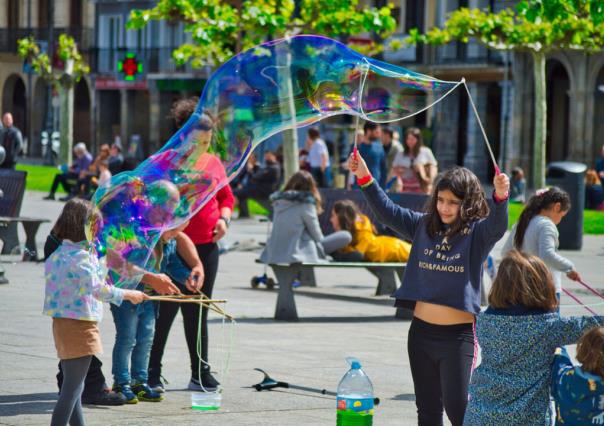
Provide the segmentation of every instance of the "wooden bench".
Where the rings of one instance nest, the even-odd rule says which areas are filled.
[[[396,276],[401,282],[406,264],[402,263],[344,262],[319,262],[315,263],[269,264],[275,275],[279,286],[275,315],[275,319],[280,320],[296,321],[298,318],[292,285],[295,280],[299,278],[301,286],[307,286],[316,287],[314,268],[365,268],[378,278],[378,283],[375,295],[391,295],[397,288]],[[396,318],[409,319],[409,313],[404,309],[397,309]]]

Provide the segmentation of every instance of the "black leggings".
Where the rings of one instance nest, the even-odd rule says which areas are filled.
[[[473,324],[439,325],[431,324],[414,317],[410,326],[408,342],[408,352],[414,385],[418,415],[418,425],[430,426],[443,424],[443,405],[446,413],[453,426],[462,425],[468,398],[468,389],[474,357],[474,337]]]
[[[200,307],[195,304],[164,302],[159,302],[159,315],[155,324],[155,333],[149,361],[149,382],[155,382],[159,380],[161,373],[161,363],[170,329],[179,309],[183,312],[184,330],[190,357],[192,377],[197,379],[199,375],[199,358],[197,354],[197,336]],[[205,276],[202,292],[211,299],[214,284],[218,270],[219,254],[218,244],[213,243],[196,245],[198,254],[203,264]],[[208,308],[203,306],[202,311],[201,338],[201,358],[208,363],[208,326],[207,322]],[[192,294],[182,286],[180,290],[187,294]]]
[[[64,375],[64,380],[62,384],[61,393],[53,411],[51,422],[51,426],[63,426],[69,424],[72,426],[82,426],[85,424],[81,404],[81,395],[84,388],[84,382],[90,363],[92,357],[91,355],[73,359],[61,360],[61,364]]]

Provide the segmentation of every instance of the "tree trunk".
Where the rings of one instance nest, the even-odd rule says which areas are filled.
[[[533,153],[533,169],[532,174],[534,188],[543,188],[545,184],[546,139],[547,123],[546,86],[545,63],[545,54],[541,52],[532,54],[534,65],[534,83],[535,87],[534,102],[534,130]]]
[[[285,63],[279,67],[279,74],[280,82],[279,87],[284,89],[285,93],[283,97],[288,100],[280,105],[280,109],[283,116],[290,117],[291,130],[285,130],[282,134],[283,139],[284,175],[284,182],[287,182],[288,179],[299,170],[299,157],[297,129],[296,111],[294,101],[293,87],[290,68],[291,64],[291,55],[288,50],[285,56]]]
[[[74,90],[73,85],[68,85],[60,87],[60,143],[60,164],[67,164],[71,165],[72,160],[73,132],[73,116],[74,94]]]

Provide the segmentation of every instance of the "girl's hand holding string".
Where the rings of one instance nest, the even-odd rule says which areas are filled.
[[[569,271],[566,275],[568,278],[574,281],[578,281],[576,282],[582,281],[582,279],[580,275],[577,271],[573,269],[574,270]]]
[[[139,304],[143,302],[144,301],[149,299],[148,295],[140,291],[134,290],[124,290],[124,293],[123,298],[128,301],[134,304]]]
[[[357,179],[361,179],[366,177],[370,175],[369,170],[365,162],[361,156],[357,153],[353,152],[349,157],[348,162],[348,167],[351,172],[355,175]]]
[[[497,199],[502,200],[507,199],[509,195],[510,181],[508,176],[504,173],[500,173],[494,177],[493,182],[495,188],[495,192]]]

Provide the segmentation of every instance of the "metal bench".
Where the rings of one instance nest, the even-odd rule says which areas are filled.
[[[25,192],[27,172],[14,170],[0,169],[0,238],[3,242],[1,254],[9,254],[19,247],[17,228],[19,221],[23,224],[26,236],[25,249],[23,252],[23,261],[38,261],[36,241],[35,238],[40,225],[50,220],[45,219],[19,216]]]
[[[2,195],[0,198],[0,216],[14,218],[19,216],[25,191],[27,172],[7,169],[0,169],[0,192]],[[19,246],[17,230],[17,223],[12,222],[0,227],[0,239],[4,241],[4,245],[1,254],[8,254],[12,252],[14,248]]]

